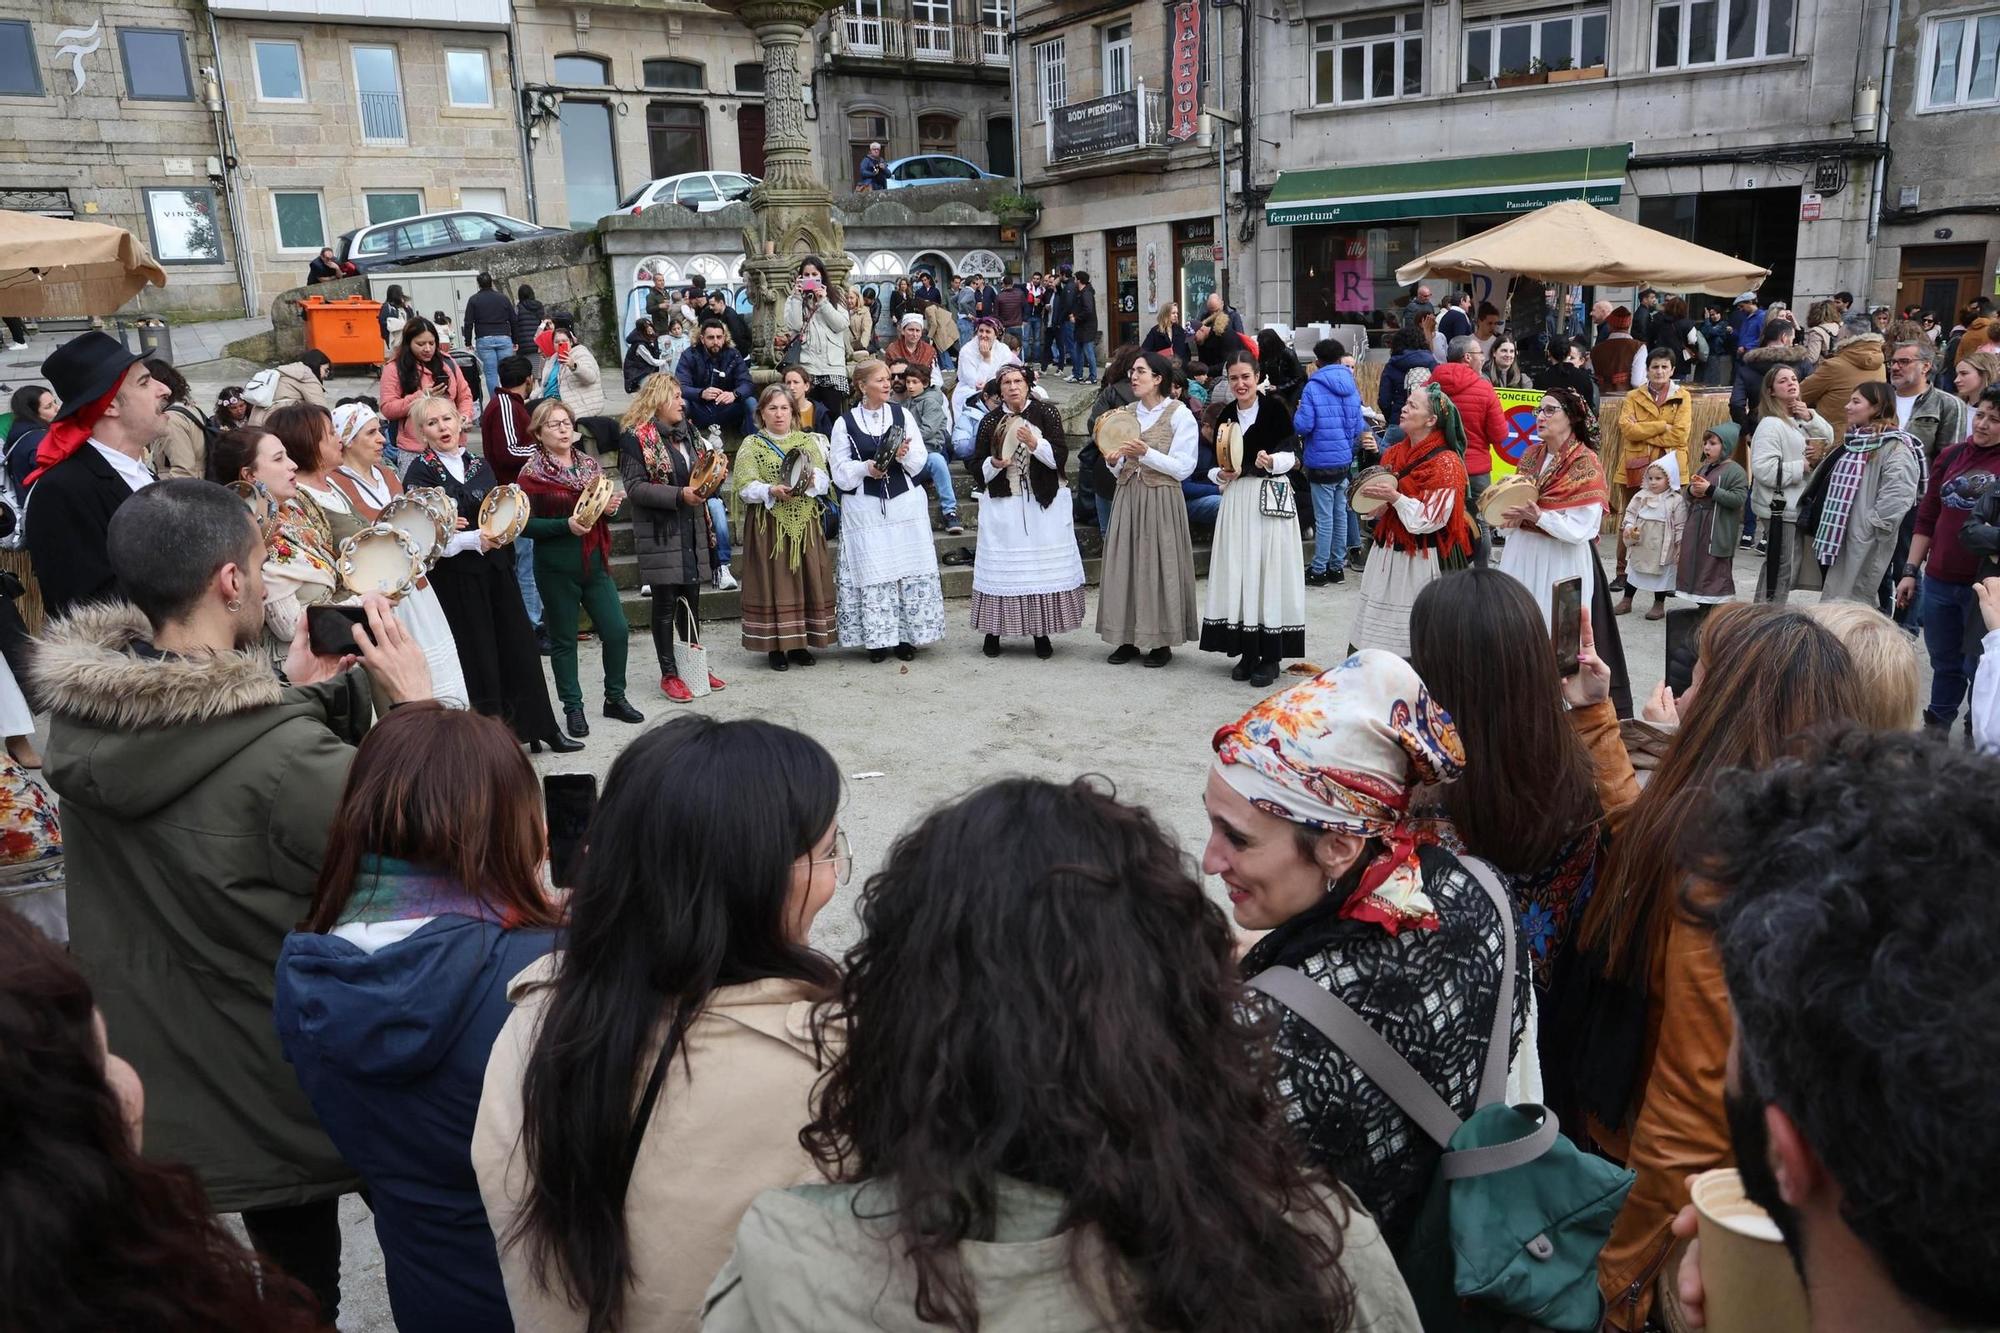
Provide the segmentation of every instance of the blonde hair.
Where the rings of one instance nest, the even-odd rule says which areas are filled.
[[[1915,729],[1921,708],[1920,671],[1915,642],[1889,618],[1873,607],[1850,601],[1819,602],[1804,609],[1843,644],[1849,654],[1862,698],[1855,720],[1875,731],[1901,731]]]
[[[850,381],[857,390],[876,373],[888,374],[889,368],[887,362],[879,358],[868,358],[859,362],[851,372]]]
[[[756,400],[755,417],[759,427],[763,427],[764,410],[773,402],[782,399],[792,411],[794,429],[802,429],[797,419],[799,415],[798,405],[794,402],[790,391],[779,381],[766,386],[759,394]]]
[[[430,419],[440,411],[450,411],[456,415],[456,408],[450,401],[440,395],[422,394],[416,397],[409,410],[406,418],[411,429],[418,434],[419,440]]]
[[[643,379],[630,404],[620,419],[621,428],[631,431],[654,419],[659,409],[667,402],[682,395],[682,388],[674,375],[661,371],[648,375]]]
[[[549,420],[554,414],[559,412],[567,416],[574,426],[576,419],[574,411],[559,399],[551,398],[543,398],[535,408],[530,418],[529,429],[531,437],[540,448],[540,435]]]
[[[1974,351],[1961,354],[1958,359],[1960,365],[1971,365],[1981,378],[1982,382],[1980,392],[2000,385],[2000,354],[1986,352]],[[1972,396],[1977,399],[1978,394]]]

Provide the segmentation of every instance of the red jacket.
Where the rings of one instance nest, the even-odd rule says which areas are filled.
[[[1461,417],[1466,443],[1466,468],[1469,478],[1489,474],[1492,466],[1491,448],[1504,442],[1509,432],[1507,420],[1493,385],[1464,362],[1447,362],[1436,367],[1431,378],[1448,394]]]

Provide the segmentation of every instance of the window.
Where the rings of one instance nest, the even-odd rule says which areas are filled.
[[[1931,21],[1925,35],[1922,69],[1922,105],[1927,109],[1993,104],[2000,99],[2000,11]]]
[[[583,86],[600,86],[609,83],[609,62],[598,57],[576,54],[554,56],[553,67],[555,81],[560,84]]]
[[[657,178],[707,170],[709,165],[705,112],[699,105],[681,103],[653,102],[647,108],[648,145],[653,178]]]
[[[396,248],[404,253],[453,245],[451,229],[446,219],[438,217],[412,221],[394,230]]]
[[[574,228],[588,228],[614,209],[620,196],[612,109],[606,102],[565,99],[560,108],[560,134],[566,198],[570,224]]]
[[[1537,60],[1548,69],[1585,69],[1606,64],[1607,13],[1603,8],[1551,11],[1545,14],[1481,25],[1467,25],[1463,81],[1468,84],[1483,83],[1500,75],[1530,72]]]
[[[178,31],[161,29],[125,28],[119,34],[127,93],[132,99],[151,100],[193,101],[194,95],[186,54],[184,35]]]
[[[411,217],[423,212],[422,193],[413,191],[364,192],[364,205],[368,223],[374,225]]]
[[[695,174],[678,183],[674,191],[673,202],[692,207],[704,203],[720,202],[720,197],[711,178],[705,174]]]
[[[884,158],[893,158],[895,154],[889,151],[890,137],[888,116],[878,112],[861,111],[849,113],[850,158],[856,163],[866,154],[870,144],[878,142],[884,145]]]
[[[1106,26],[1102,31],[1102,95],[1107,96],[1131,91],[1133,85],[1132,66],[1132,25],[1130,21]]]
[[[150,231],[152,255],[162,264],[187,264],[220,263],[223,259],[221,236],[217,222],[216,191],[206,187],[143,188],[146,215]]]
[[[454,107],[487,108],[493,105],[487,52],[479,50],[448,50],[445,54],[449,105]]]
[[[943,114],[919,115],[918,122],[919,153],[957,154],[958,149],[958,118]]]
[[[765,66],[760,62],[737,63],[734,68],[734,86],[737,92],[746,95],[762,95],[766,90]]]
[[[918,59],[949,60],[953,54],[952,0],[911,0],[912,54]]]
[[[882,0],[849,0],[848,12],[843,14],[843,33],[848,49],[860,54],[880,54],[883,50],[884,34]]]
[[[1654,66],[1662,69],[1750,60],[1789,54],[1791,47],[1795,0],[1662,0],[1655,11],[1654,38]]]
[[[1315,22],[1312,26],[1312,102],[1317,105],[1352,104],[1421,95],[1423,89],[1422,66],[1422,9],[1413,9],[1346,20]]]
[[[1060,37],[1034,45],[1032,49],[1036,79],[1036,100],[1041,119],[1046,119],[1051,110],[1067,105],[1065,40]]]
[[[278,251],[315,253],[327,243],[322,198],[318,191],[273,191],[271,195]]]
[[[464,244],[479,245],[502,243],[515,238],[518,229],[506,219],[475,213],[460,213],[450,217],[448,221],[459,242]]]
[[[372,144],[399,144],[406,141],[406,126],[396,50],[392,47],[355,46],[353,55],[363,143]]]
[[[644,85],[649,88],[701,92],[705,85],[703,66],[695,62],[671,59],[650,59],[642,62],[642,74]]]
[[[1011,0],[980,0],[979,13],[981,30],[979,35],[981,60],[988,63],[1005,65],[1009,63],[1009,38],[1012,25],[1012,11]]]
[[[301,51],[297,42],[261,39],[250,42],[256,100],[263,102],[304,103],[306,98]]]
[[[24,22],[0,22],[0,94],[38,96],[43,92],[30,24]]]
[[[462,187],[459,192],[459,203],[462,208],[503,215],[507,213],[508,207],[507,190],[503,187]]]

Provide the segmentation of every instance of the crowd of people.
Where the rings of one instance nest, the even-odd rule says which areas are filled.
[[[473,453],[474,401],[430,320],[405,315],[376,397],[327,402],[324,358],[290,364],[207,419],[177,371],[88,332],[56,349],[9,445],[6,519],[22,529],[50,622],[0,673],[4,837],[64,859],[68,910],[52,924],[0,909],[0,1093],[18,1148],[0,1172],[0,1285],[25,1327],[315,1328],[341,1309],[339,1199],[359,1192],[372,1213],[400,1327],[1443,1329],[1466,1312],[1434,1262],[1460,1121],[1539,1135],[1535,1168],[1597,1190],[1593,1223],[1565,1218],[1568,1298],[1622,1332],[1698,1325],[1704,1301],[1688,1178],[1729,1165],[1791,1243],[1822,1329],[1966,1327],[1985,1317],[1998,1227],[1986,1200],[1984,946],[2000,934],[1976,887],[1995,850],[2000,624],[2000,342],[1977,318],[1958,335],[1950,390],[1929,332],[1848,320],[1823,356],[1766,356],[1742,412],[1694,435],[1677,297],[1550,363],[1515,479],[1492,479],[1522,361],[1500,321],[1474,307],[1416,313],[1368,405],[1349,348],[1325,339],[1305,365],[1215,301],[1195,329],[1113,353],[1084,438],[1073,439],[1010,326],[975,312],[947,395],[924,312],[881,348],[857,342],[850,297],[808,256],[780,321],[791,364],[757,392],[728,322],[707,315],[672,368],[650,348],[624,414],[608,418],[594,358],[561,311],[495,353]],[[834,757],[795,730],[697,715],[633,733],[559,890],[529,751],[589,734],[577,647],[585,614],[601,646],[603,716],[636,725],[609,522],[630,519],[665,696],[679,703],[726,687],[699,646],[701,593],[736,556],[744,646],[785,671],[836,645],[907,660],[946,633],[929,491],[955,527],[954,467],[981,499],[970,620],[989,657],[1015,637],[1046,659],[1087,613],[1075,514],[1095,510],[1105,542],[1095,627],[1114,663],[1164,667],[1190,641],[1263,691],[1304,651],[1309,588],[1362,574],[1346,660],[1265,697],[1212,737],[1200,871],[1220,882],[1226,913],[1155,818],[1099,781],[999,780],[934,809],[898,838],[860,894],[861,943],[837,960],[812,947],[812,922],[852,873]],[[362,598],[351,654],[317,649],[309,609],[337,599],[340,544],[398,506],[407,487],[444,492],[459,530],[403,596]],[[1617,615],[1693,601],[1685,662],[1633,713]],[[504,482],[527,496],[522,537],[499,543],[479,527],[481,503]],[[1733,572],[1749,519],[1772,544],[1754,591]],[[1520,1164],[1489,1186],[1514,1207],[1542,1206]],[[1921,616],[1932,689],[1887,604]],[[1601,457],[1598,411],[1620,393],[1618,458]],[[1762,311],[1759,348],[1793,348],[1797,328]],[[1472,1305],[1492,1318],[1546,1314],[1485,1290]],[[599,514],[578,511],[610,466],[623,484]],[[1976,754],[1943,745],[1965,700]],[[1206,589],[1194,578],[1194,530],[1211,532]],[[58,811],[18,766],[43,765]]]

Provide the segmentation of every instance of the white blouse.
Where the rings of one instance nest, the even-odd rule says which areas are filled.
[[[1173,399],[1162,399],[1160,403],[1150,408],[1141,403],[1132,404],[1142,430],[1150,430],[1164,414],[1172,413],[1173,436],[1169,452],[1162,452],[1150,447],[1136,458],[1136,463],[1164,473],[1177,481],[1184,480],[1193,473],[1199,457],[1199,423],[1185,405]],[[1115,476],[1130,460],[1122,457],[1112,461],[1111,466]]]

